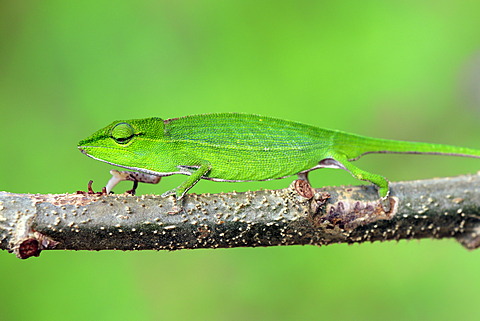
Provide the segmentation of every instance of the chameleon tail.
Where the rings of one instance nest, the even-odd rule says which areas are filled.
[[[349,161],[353,161],[359,159],[361,156],[372,153],[395,153],[418,154],[445,155],[450,156],[480,158],[480,150],[449,145],[428,143],[402,141],[383,139],[379,139],[350,134],[339,132],[334,138],[334,144],[340,152],[347,156]]]

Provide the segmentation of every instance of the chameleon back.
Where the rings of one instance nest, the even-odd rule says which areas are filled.
[[[332,136],[335,132],[293,122],[260,116],[259,115],[227,114],[196,115],[167,120],[164,121],[165,125],[164,130],[166,140],[176,144],[176,157],[179,165],[194,166],[201,160],[208,161],[212,166],[211,171],[207,174],[207,178],[219,180],[234,181],[263,180],[289,176],[316,166],[320,160],[330,156],[321,154],[331,146]]]

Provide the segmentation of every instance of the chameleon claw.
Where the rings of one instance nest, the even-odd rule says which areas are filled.
[[[387,200],[389,198],[390,192],[388,185],[386,186],[388,187],[383,187],[379,188],[378,192],[381,197],[382,200]]]
[[[185,189],[184,191],[177,190],[176,193],[176,198],[177,200],[181,200],[185,194],[186,193]]]
[[[90,180],[88,183],[88,188],[87,186],[88,192],[88,194],[95,194],[95,192],[94,192],[92,187],[93,181],[94,180]]]
[[[134,180],[136,181],[133,181],[133,185],[132,189],[126,191],[126,192],[124,193],[129,194],[133,196],[136,194],[136,190],[138,186],[138,181]]]
[[[107,187],[103,187],[101,192],[95,192],[92,187],[93,181],[94,180],[90,180],[88,183],[87,187],[87,191],[77,191],[76,194],[91,195],[96,195],[100,196],[104,195],[108,195],[106,188]]]

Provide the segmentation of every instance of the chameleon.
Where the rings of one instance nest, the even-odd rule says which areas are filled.
[[[94,159],[134,171],[111,171],[112,177],[105,188],[108,194],[118,182],[125,180],[134,181],[134,192],[137,182],[158,183],[161,177],[180,174],[189,176],[179,186],[162,194],[163,197],[173,195],[179,200],[201,179],[226,182],[261,181],[287,177],[297,174],[299,179],[308,180],[308,173],[319,168],[334,168],[346,170],[355,178],[370,182],[377,186],[380,197],[384,199],[389,195],[389,183],[385,177],[358,168],[352,162],[367,154],[374,153],[400,153],[445,155],[480,158],[480,150],[448,145],[373,138],[335,130],[326,129],[291,121],[250,114],[226,113],[215,113],[186,116],[172,119],[152,118],[115,121],[78,143],[78,149],[86,155]]]

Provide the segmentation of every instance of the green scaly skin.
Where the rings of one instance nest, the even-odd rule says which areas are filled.
[[[179,187],[163,194],[163,196],[174,194],[179,199],[202,178],[217,181],[257,181],[274,179],[298,174],[300,178],[306,179],[309,171],[324,167],[345,169],[358,179],[371,182],[378,186],[380,197],[388,196],[388,181],[382,176],[364,171],[350,163],[367,153],[403,153],[434,154],[480,158],[480,150],[437,144],[421,143],[371,138],[334,130],[329,130],[294,122],[248,114],[222,113],[214,114],[195,115],[166,120],[155,118],[116,121],[80,142],[77,147],[89,157],[125,168],[155,176],[167,176],[175,174],[190,175]]]

